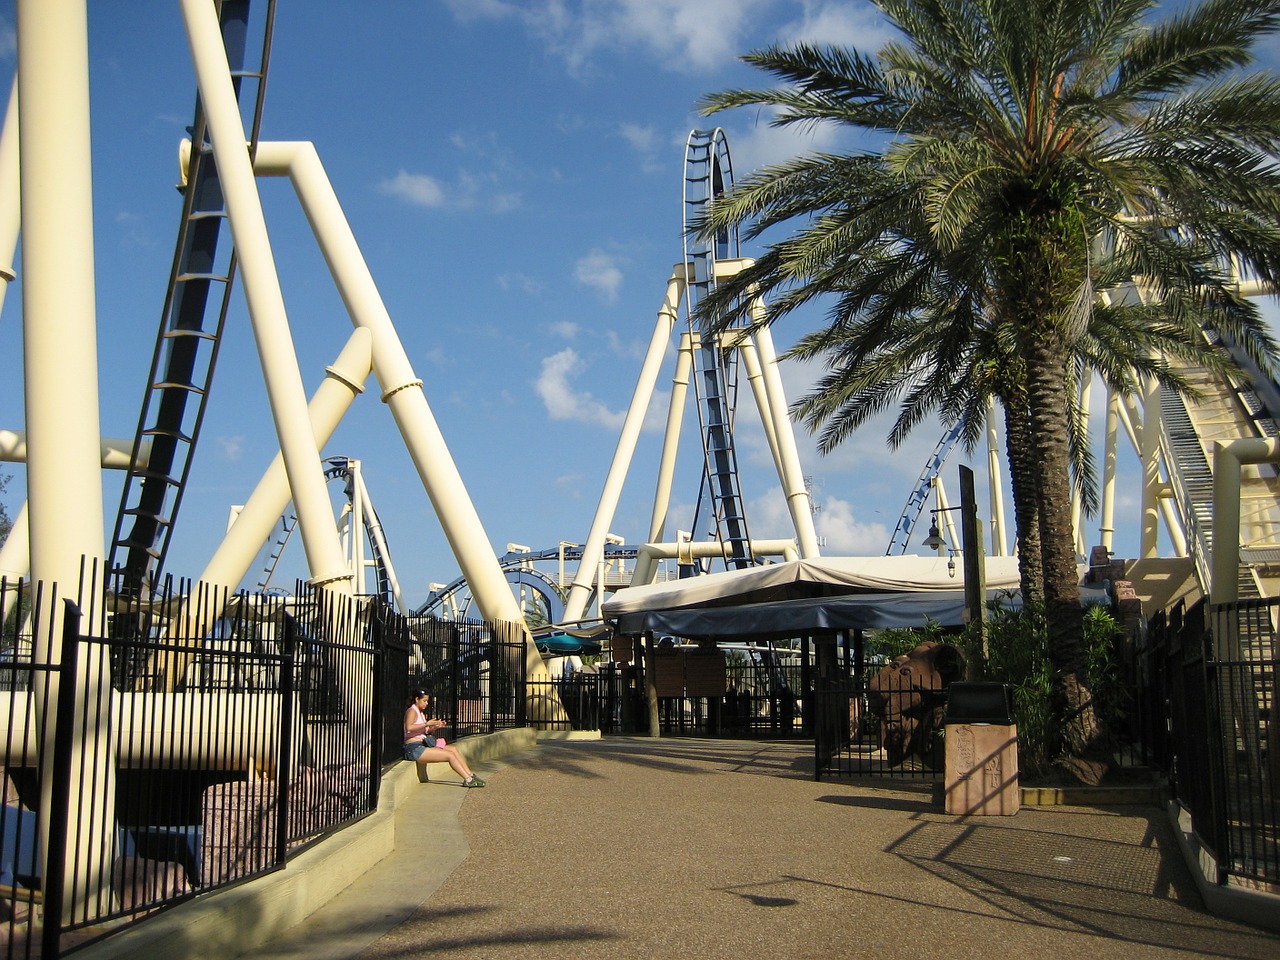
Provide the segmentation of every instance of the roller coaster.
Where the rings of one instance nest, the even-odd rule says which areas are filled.
[[[775,556],[818,556],[818,541],[769,331],[746,324],[713,335],[694,319],[716,282],[746,265],[734,231],[702,242],[691,229],[714,198],[733,188],[733,166],[723,130],[692,130],[684,147],[681,260],[671,275],[592,524],[581,544],[495,556],[311,145],[269,143],[261,135],[275,10],[274,0],[229,0],[217,6],[216,23],[190,23],[199,93],[184,159],[179,230],[134,438],[95,441],[90,463],[84,437],[36,443],[51,460],[28,465],[40,494],[0,554],[0,572],[25,575],[31,539],[66,539],[62,560],[34,575],[65,578],[71,552],[95,555],[83,542],[92,524],[64,504],[81,501],[103,465],[126,473],[105,561],[124,597],[146,598],[162,579],[210,397],[233,284],[242,279],[281,445],[281,455],[237,518],[200,580],[268,590],[285,544],[301,540],[313,582],[378,593],[403,608],[384,530],[350,458],[322,462],[319,450],[371,372],[377,379],[458,561],[460,573],[415,609],[423,614],[533,620],[550,624],[582,622],[607,590],[653,578],[664,560],[673,562],[682,576],[750,566]],[[1110,549],[1114,532],[1115,466],[1121,432],[1127,435],[1144,469],[1142,556],[1155,556],[1158,516],[1175,553],[1196,557],[1201,581],[1208,585],[1216,521],[1212,445],[1274,438],[1280,394],[1273,383],[1231,384],[1192,370],[1205,399],[1190,406],[1168,391],[1107,399],[1100,546]],[[310,404],[303,396],[269,253],[265,255],[255,177],[286,177],[292,182],[352,315],[355,331]],[[675,336],[676,366],[650,527],[638,546],[611,544],[610,525],[660,369]],[[743,375],[757,407],[795,533],[785,541],[756,541],[751,535],[734,437]],[[1256,466],[1245,452],[1239,587],[1247,595],[1268,594],[1272,566],[1280,557],[1274,469]],[[695,512],[678,526],[710,533],[666,535],[675,463],[689,384],[697,416],[701,466]],[[910,492],[886,553],[906,552],[930,498],[943,496],[942,473],[959,435],[946,429]],[[988,433],[992,480],[989,554],[1007,555],[993,426]],[[38,381],[29,388],[34,422],[48,406],[65,422],[67,395]],[[26,458],[26,437],[9,433],[0,454],[14,461]],[[343,478],[347,504],[336,521],[326,485]],[[4,172],[11,204],[20,196],[12,160]],[[1248,359],[1211,331],[1213,340],[1248,371]],[[1147,293],[1132,283],[1109,296],[1142,297]],[[16,97],[4,125],[16,141]],[[1,239],[11,261],[17,222]],[[32,321],[29,350],[47,349]],[[376,570],[373,591],[362,587],[365,567]],[[76,538],[61,535],[69,523],[83,530]],[[1245,296],[1268,293],[1242,282]]]

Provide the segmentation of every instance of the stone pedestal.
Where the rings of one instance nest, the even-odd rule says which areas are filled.
[[[945,811],[953,815],[1014,815],[1020,808],[1020,788],[1018,772],[1017,737],[1016,725],[969,723],[948,723],[945,727]]]

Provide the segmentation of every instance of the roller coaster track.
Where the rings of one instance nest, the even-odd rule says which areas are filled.
[[[190,470],[212,382],[236,270],[234,249],[219,258],[218,243],[226,213],[220,182],[208,139],[203,109],[197,97],[180,228],[153,359],[135,435],[135,449],[150,438],[152,452],[147,465],[127,471],[111,544],[107,569],[119,575],[118,589],[126,596],[140,597],[159,579]],[[251,104],[251,153],[258,143],[274,19],[275,0],[266,0],[260,47],[249,48],[250,0],[222,0],[219,12],[222,34],[238,99]],[[255,64],[246,68],[246,49],[259,51]]]
[[[718,337],[700,336],[695,381],[705,463],[697,513],[701,511],[703,492],[709,493],[716,535],[726,549],[725,566],[742,569],[753,565],[733,437],[733,395],[736,391],[735,352],[722,348]],[[712,200],[732,188],[733,178],[727,142],[721,129],[710,131],[692,131],[687,139],[684,175],[684,263],[691,272],[686,285],[687,314],[690,334],[697,334],[694,317],[697,309],[714,288],[716,261],[740,256],[736,228],[716,237],[713,242],[699,240],[690,234]],[[696,513],[693,528],[699,528]]]
[[[904,554],[915,526],[927,502],[933,484],[960,435],[962,425],[958,423],[945,432],[926,462],[916,485],[911,492],[886,550],[886,555]]]
[[[388,547],[382,525],[371,502],[366,498],[362,504],[363,522],[371,551],[377,583],[375,595],[391,606],[396,606],[395,590]],[[266,591],[270,585],[280,560],[297,527],[297,516],[291,512],[284,515],[268,543],[267,556],[255,585],[258,592]],[[345,457],[331,457],[326,459],[324,475],[327,482],[344,481],[347,502],[353,503],[356,496],[350,458]]]
[[[564,610],[563,587],[555,578],[532,565],[539,562],[562,561],[581,562],[583,551],[581,546],[566,546],[530,552],[510,552],[499,558],[499,565],[507,579],[513,586],[530,588],[540,595],[547,608],[550,622],[562,623]],[[437,616],[459,610],[459,616],[465,618],[469,601],[465,576],[460,578],[432,592],[427,599],[414,613],[419,616]],[[634,560],[638,555],[638,548],[611,544],[605,547],[604,562],[616,560]]]

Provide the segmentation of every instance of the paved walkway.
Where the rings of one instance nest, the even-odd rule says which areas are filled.
[[[1280,954],[1280,937],[1205,913],[1163,813],[1152,807],[1111,808],[1026,807],[1012,818],[961,818],[944,815],[925,789],[917,791],[813,780],[810,744],[611,738],[599,741],[544,742],[534,750],[483,766],[488,788],[462,791],[455,783],[421,784],[398,812],[396,853],[287,938],[252,955],[260,960],[402,960],[445,955],[458,958],[916,958],[1124,958],[1203,956],[1273,959]]]

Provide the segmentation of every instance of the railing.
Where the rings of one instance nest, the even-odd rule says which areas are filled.
[[[1140,702],[1151,708],[1162,708],[1160,715],[1146,724],[1148,756],[1167,773],[1173,797],[1190,818],[1192,832],[1216,866],[1216,882],[1280,891],[1280,730],[1276,718],[1277,648],[1274,625],[1280,598],[1208,606],[1199,604],[1185,612],[1181,606],[1152,618],[1136,664],[1144,693]]]
[[[379,778],[380,652],[370,619],[374,604],[315,591],[288,598],[177,590],[146,605],[119,603],[90,575],[79,589],[79,605],[64,616],[64,651],[50,651],[57,609],[52,593],[23,584],[0,584],[6,616],[0,642],[0,711],[5,716],[3,838],[0,868],[0,940],[8,958],[34,954],[55,958],[63,945],[96,933],[107,920],[136,919],[201,892],[279,868],[307,843],[376,809]],[[70,763],[67,783],[56,781],[54,759]],[[57,828],[60,816],[67,825],[64,843]],[[65,709],[51,724],[54,703]]]
[[[539,729],[554,730],[600,730],[608,715],[602,707],[606,705],[604,678],[598,674],[579,673],[572,676],[548,681],[528,681],[529,724]]]
[[[931,676],[925,683],[896,675],[878,677],[875,689],[863,678],[823,685],[814,691],[815,774],[818,779],[838,777],[873,777],[916,780],[941,780],[944,772],[942,737],[947,693],[940,679]]]
[[[449,722],[454,738],[526,725],[525,631],[523,625],[509,622],[443,621],[434,617],[397,617],[412,647],[409,679],[396,717],[402,719],[409,690],[417,686],[431,694],[433,711]]]

